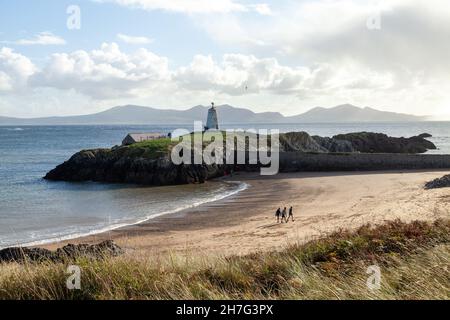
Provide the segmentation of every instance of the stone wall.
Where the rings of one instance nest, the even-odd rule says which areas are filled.
[[[286,152],[280,153],[280,167],[282,172],[301,171],[347,171],[370,170],[393,170],[398,169],[402,170],[413,169],[450,169],[450,155],[437,155],[423,154],[419,155],[413,154],[368,154],[360,153],[338,154]]]

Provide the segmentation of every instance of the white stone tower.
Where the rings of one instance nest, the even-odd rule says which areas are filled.
[[[205,130],[219,130],[219,126],[218,121],[217,111],[213,102],[211,107],[208,112],[207,122],[205,128]]]

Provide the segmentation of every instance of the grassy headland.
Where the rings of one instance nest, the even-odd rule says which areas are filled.
[[[76,291],[66,290],[66,268],[69,263],[13,264],[0,265],[0,299],[450,299],[450,220],[439,220],[433,223],[415,222],[407,224],[399,221],[390,222],[376,227],[364,226],[355,231],[339,231],[322,239],[314,240],[306,244],[290,246],[280,252],[256,253],[247,256],[213,257],[170,255],[162,256],[140,257],[129,254],[121,257],[95,261],[81,259],[74,262],[82,268],[81,284],[83,289]],[[381,289],[369,290],[365,282],[369,276],[366,271],[369,265],[378,265],[381,270]]]

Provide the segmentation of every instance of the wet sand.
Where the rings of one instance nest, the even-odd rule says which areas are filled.
[[[174,214],[157,218],[139,225],[131,226],[98,235],[68,241],[72,243],[90,243],[113,239],[130,254],[136,254],[145,256],[169,252],[193,254],[224,255],[245,254],[253,252],[283,249],[290,244],[301,243],[341,228],[354,228],[367,223],[375,224],[399,218],[404,221],[421,220],[434,220],[438,218],[450,218],[450,189],[423,190],[424,183],[449,173],[445,171],[390,171],[388,172],[362,172],[288,173],[270,177],[263,177],[256,174],[239,174],[228,180],[245,182],[250,185],[247,190],[228,198]],[[274,216],[276,208],[294,206],[295,222],[277,224]],[[62,242],[44,247],[54,249],[67,243]]]

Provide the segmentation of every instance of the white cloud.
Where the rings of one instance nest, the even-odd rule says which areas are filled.
[[[393,0],[382,2],[375,0],[370,0],[363,2],[355,0],[308,0],[310,1],[292,2],[287,6],[279,7],[276,14],[271,15],[268,19],[246,19],[236,16],[217,21],[216,19],[204,19],[200,21],[213,40],[228,46],[240,46],[253,53],[272,51],[273,55],[285,56],[295,63],[309,66],[316,63],[333,63],[338,65],[344,62],[371,68],[381,72],[390,71],[405,79],[411,79],[411,72],[425,76],[433,72],[441,72],[450,68],[450,60],[446,57],[450,56],[450,24],[450,4],[445,0],[431,0],[426,2],[418,0]],[[369,18],[380,15],[381,30],[369,30],[366,25]],[[231,26],[227,29],[227,22]]]
[[[308,0],[299,2],[289,1],[273,10],[263,5],[251,5],[229,0],[209,1],[171,1],[111,0],[120,4],[150,10],[160,10],[189,13],[222,13],[210,15],[195,15],[193,21],[207,32],[213,40],[218,42],[221,49],[244,54],[228,54],[214,58],[206,52],[196,55],[191,62],[175,69],[169,69],[168,59],[141,48],[132,53],[123,53],[116,44],[104,44],[99,50],[53,54],[41,71],[37,71],[29,59],[8,49],[2,49],[0,56],[0,90],[10,92],[28,86],[72,92],[96,100],[96,105],[108,101],[115,104],[120,102],[149,104],[160,106],[189,106],[213,99],[263,110],[278,110],[289,114],[298,113],[317,105],[331,106],[343,103],[372,106],[392,111],[422,114],[433,114],[447,109],[450,102],[450,85],[448,78],[450,47],[450,15],[449,4],[443,0],[430,0],[426,2],[415,0],[391,0],[378,8],[378,1],[338,0]],[[366,20],[379,12],[381,16],[381,30],[368,30]],[[243,15],[238,13],[259,11],[259,15]],[[137,38],[122,34],[121,41],[126,41],[124,37]],[[18,58],[25,62],[14,64]]]
[[[117,33],[117,38],[122,41],[128,44],[136,45],[140,45],[149,44],[153,42],[153,40],[149,38],[142,36],[132,36],[120,33],[118,35]]]
[[[214,98],[231,103],[263,104],[266,110],[272,106],[287,113],[298,113],[297,107],[307,108],[317,105],[330,106],[348,102],[361,105],[378,106],[396,106],[398,111],[422,113],[420,109],[408,110],[400,110],[401,106],[417,106],[418,101],[432,102],[442,107],[439,101],[448,100],[447,85],[438,86],[432,83],[425,86],[417,79],[411,79],[407,85],[399,84],[394,73],[386,71],[379,71],[350,62],[337,65],[333,63],[320,63],[309,66],[293,67],[281,64],[276,58],[259,58],[253,55],[226,54],[216,61],[212,56],[196,55],[189,65],[170,70],[168,58],[157,55],[145,49],[139,49],[132,53],[123,53],[116,43],[105,44],[99,49],[88,52],[81,50],[70,53],[54,53],[46,64],[38,71],[29,59],[7,48],[0,50],[0,89],[13,94],[15,89],[43,90],[48,89],[75,93],[78,98],[93,99],[98,106],[101,101],[108,101],[112,104],[125,103],[141,103],[158,101],[162,104],[179,105],[194,105]]]
[[[15,53],[13,49],[5,47],[0,49],[0,91],[11,91],[17,89],[21,89],[27,85],[28,78],[36,72],[36,67],[31,61],[31,60],[21,54]]]
[[[429,113],[432,106],[444,104],[435,101],[439,96],[442,101],[450,101],[446,93],[448,73],[450,66],[450,24],[450,4],[444,0],[431,0],[426,2],[418,0],[394,0],[386,1],[370,0],[363,2],[355,0],[308,0],[279,4],[275,13],[264,19],[246,19],[237,15],[231,15],[221,19],[207,19],[197,20],[204,30],[208,32],[213,40],[224,46],[232,47],[238,51],[251,52],[256,55],[264,55],[275,56],[286,61],[292,66],[302,66],[317,73],[313,86],[306,82],[300,92],[300,98],[310,97],[309,101],[325,101],[319,96],[326,96],[330,106],[338,101],[351,102],[358,104],[378,105],[383,104],[406,112]],[[366,23],[369,18],[380,16],[381,30],[369,30]]]
[[[171,1],[163,0],[93,0],[97,2],[112,2],[124,6],[143,9],[148,11],[159,10],[182,13],[194,14],[224,13],[253,11],[263,15],[267,15],[271,13],[269,5],[264,3],[260,4],[245,5],[245,4],[232,0],[169,0]]]
[[[145,49],[140,49],[129,55],[121,52],[118,45],[114,43],[108,44],[104,43],[99,50],[88,52],[81,50],[70,53],[57,53],[52,55],[49,62],[42,71],[35,74],[30,81],[33,86],[56,88],[66,90],[71,89],[96,99],[111,99],[115,97],[134,96],[138,90],[145,88],[149,90],[160,82],[166,81],[170,77],[167,58],[160,57]]]
[[[421,73],[425,76],[443,70],[443,66],[450,67],[450,61],[446,58],[450,53],[450,44],[447,40],[450,36],[450,29],[448,23],[450,16],[449,4],[446,0],[416,1],[393,0],[386,2],[387,6],[376,6],[374,1],[364,3],[348,0],[321,2],[302,6],[290,18],[280,22],[279,26],[274,26],[268,34],[262,34],[268,36],[267,41],[278,47],[282,48],[287,55],[294,57],[299,57],[311,62],[319,62],[336,63],[349,62],[381,71],[395,72],[404,81]],[[367,19],[375,15],[379,15],[381,23],[381,30],[370,30],[365,27]]]
[[[192,63],[187,67],[180,68],[175,74],[174,78],[183,88],[191,90],[208,91],[212,90],[231,95],[243,95],[265,91],[269,91],[275,94],[288,94],[300,89],[304,80],[309,76],[309,70],[302,68],[292,68],[280,65],[276,59],[259,59],[251,55],[250,56],[239,54],[225,54],[220,63],[216,63],[211,56],[205,56],[199,55],[195,56]]]
[[[66,41],[62,38],[53,34],[54,33],[48,32],[42,32],[29,39],[21,39],[13,42],[9,42],[12,44],[21,45],[62,45],[66,44]]]
[[[250,5],[247,7],[251,8],[258,13],[262,15],[272,15],[272,11],[269,5],[264,3],[262,3],[258,4]]]
[[[72,90],[95,99],[112,99],[120,97],[134,97],[145,96],[154,91],[158,93],[161,88],[167,88],[190,92],[214,92],[231,96],[240,96],[264,92],[279,95],[286,95],[295,94],[303,90],[305,85],[314,84],[312,78],[319,74],[303,67],[295,68],[281,65],[275,58],[260,59],[252,55],[232,54],[225,54],[218,63],[210,56],[196,55],[190,65],[170,70],[168,59],[157,55],[145,49],[139,49],[129,54],[122,52],[116,43],[104,43],[100,49],[88,52],[81,50],[70,53],[56,53],[51,56],[47,64],[39,71],[28,72],[26,76],[30,87],[45,87],[63,90]]]
[[[12,86],[11,79],[9,76],[9,75],[2,71],[0,71],[0,92],[8,91],[12,90]]]

